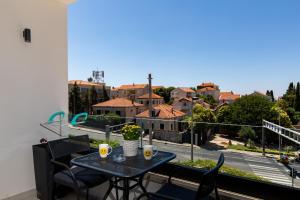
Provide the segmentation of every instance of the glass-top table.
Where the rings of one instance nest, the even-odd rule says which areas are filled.
[[[137,156],[131,157],[126,157],[126,160],[122,162],[117,162],[113,160],[113,156],[116,155],[123,154],[123,150],[122,146],[117,148],[114,148],[112,153],[106,158],[101,158],[98,152],[93,153],[80,157],[71,160],[71,164],[77,166],[83,167],[95,170],[112,177],[117,177],[118,179],[113,186],[123,190],[124,191],[123,196],[124,199],[129,199],[129,190],[133,189],[135,186],[139,185],[145,193],[146,191],[142,184],[143,176],[148,172],[159,166],[172,160],[177,156],[174,153],[158,151],[157,155],[150,160],[144,160],[143,149],[138,149],[138,153]],[[130,186],[129,183],[130,180],[134,180],[137,179],[137,184]],[[121,180],[124,182],[123,187],[118,186],[117,182]],[[109,188],[108,194],[112,188]]]

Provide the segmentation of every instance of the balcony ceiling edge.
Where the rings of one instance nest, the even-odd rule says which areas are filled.
[[[58,1],[67,5],[70,4],[74,3],[76,0],[55,0]]]

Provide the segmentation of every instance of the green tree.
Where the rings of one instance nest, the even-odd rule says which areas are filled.
[[[289,85],[289,86],[286,92],[283,96],[283,99],[287,102],[289,107],[295,108],[296,91],[296,90],[293,83],[292,81]]]
[[[153,90],[154,93],[164,98],[165,103],[170,104],[172,103],[171,96],[171,91],[175,89],[174,87],[167,87],[169,88],[161,87],[163,88],[158,88]]]
[[[271,91],[267,90],[266,95],[270,97],[272,102],[276,101],[275,100],[273,90],[269,90]]]
[[[69,95],[69,112],[73,114],[77,114],[81,112],[82,112],[83,108],[82,107],[82,103],[80,94],[80,90],[76,82],[75,82],[73,86],[70,90]]]
[[[91,112],[91,108],[90,101],[89,92],[86,92],[84,95],[82,102],[83,111],[90,113]]]
[[[285,127],[290,128],[292,127],[292,121],[291,121],[289,116],[284,110],[279,107],[275,105],[271,108],[272,118],[269,120],[275,123]]]
[[[218,102],[214,99],[212,95],[207,95],[205,96],[201,96],[202,99],[203,97],[204,102],[205,102],[211,105],[216,106]]]
[[[254,95],[247,95],[243,96],[232,104],[230,106],[230,123],[237,124],[243,124],[260,126],[262,123],[262,119],[268,120],[272,119],[272,113],[270,112],[272,107],[274,104],[267,97],[253,94]]]
[[[225,105],[223,106],[217,110],[216,118],[218,122],[223,123],[227,123],[231,121],[230,118],[231,110],[230,112],[230,107],[229,105]]]
[[[90,76],[87,80],[89,81],[87,82],[93,82],[93,78],[91,77]]]
[[[98,94],[96,90],[95,86],[93,86],[89,89],[90,103],[91,106],[97,104],[98,102]]]
[[[295,88],[293,82],[291,82],[288,87],[286,94],[291,95],[295,94]]]
[[[300,120],[300,112],[294,110],[296,109],[289,107],[285,110],[284,110],[288,115],[290,119],[292,122],[292,124],[297,124]]]
[[[243,126],[240,130],[238,134],[240,138],[244,141],[244,146],[247,146],[247,143],[251,144],[251,140],[252,141],[254,140],[256,136],[255,132],[252,128],[247,126]]]
[[[213,112],[212,110],[204,108],[202,105],[198,104],[196,104],[193,109],[192,112],[193,117],[189,120],[193,119],[193,122],[216,122],[216,117]],[[207,142],[208,136],[209,131],[211,131],[212,126],[208,124],[204,123],[194,123],[194,133],[198,133],[200,137],[200,141],[202,145],[203,144]]]
[[[300,83],[298,82],[296,87],[295,96],[295,109],[296,111],[300,111]]]
[[[105,86],[103,84],[103,101],[108,101],[110,98],[107,92],[107,90]]]
[[[289,107],[288,103],[283,99],[279,99],[276,103],[275,105],[278,107],[279,107],[285,111],[287,111],[287,110]]]

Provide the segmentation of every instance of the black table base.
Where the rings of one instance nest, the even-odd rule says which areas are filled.
[[[109,180],[110,184],[108,189],[104,197],[104,199],[108,199],[107,198],[113,188],[115,188],[117,192],[116,193],[116,199],[119,199],[118,194],[118,190],[122,190],[123,192],[123,199],[125,200],[129,200],[129,196],[130,190],[131,190],[138,186],[142,189],[143,193],[145,193],[147,192],[144,186],[143,185],[144,173],[142,176],[135,178],[121,178],[117,177],[113,180],[111,179]],[[130,186],[130,181],[132,181],[136,182],[136,183]],[[117,183],[122,182],[123,182],[123,186],[121,186]]]

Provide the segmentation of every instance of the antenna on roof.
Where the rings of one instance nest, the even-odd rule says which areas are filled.
[[[104,71],[99,71],[98,69],[92,72],[94,73],[92,74],[93,78],[96,83],[104,83]]]

